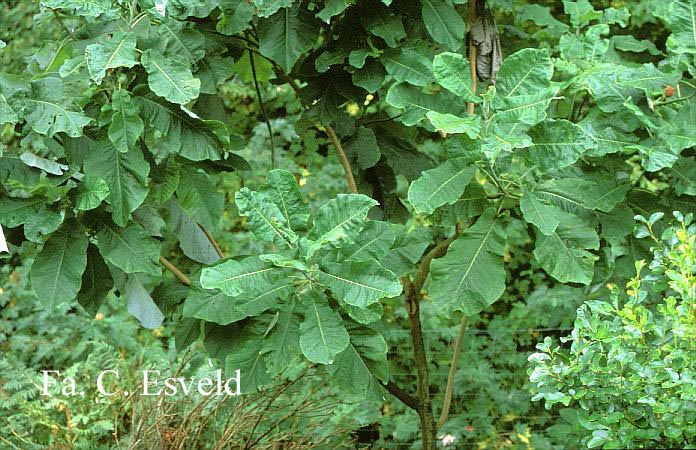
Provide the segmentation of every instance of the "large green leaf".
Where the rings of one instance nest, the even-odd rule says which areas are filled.
[[[297,235],[289,228],[288,219],[278,205],[272,201],[270,195],[262,192],[252,191],[245,187],[235,193],[235,200],[240,215],[247,217],[247,223],[250,230],[259,238],[279,245],[292,247],[293,243],[297,240]]]
[[[673,40],[674,48],[679,52],[696,54],[696,0],[676,0],[670,2],[666,13],[663,17],[670,26],[672,33],[671,39]]]
[[[300,191],[298,183],[293,174],[285,170],[276,169],[269,172],[267,176],[267,185],[260,190],[267,194],[272,201],[277,205],[285,219],[285,224],[289,224],[291,229],[301,231],[306,229],[311,210],[308,204],[304,200]]]
[[[387,359],[388,346],[382,335],[373,329],[355,324],[349,324],[350,343],[346,349],[336,356],[334,363],[329,369],[337,383],[348,392],[354,393],[366,397],[381,399],[382,388],[379,380],[387,383],[389,376],[389,369]]]
[[[539,89],[535,94],[513,96],[504,98],[497,103],[495,117],[501,122],[514,124],[519,122],[528,125],[533,125],[542,121],[547,115],[547,109],[557,93],[557,88]]]
[[[553,74],[553,64],[547,49],[539,49],[528,48],[518,51],[504,59],[497,77],[496,88],[498,96],[505,98],[515,96],[535,94],[540,90],[548,87]]]
[[[102,178],[95,176],[85,175],[78,186],[77,194],[75,198],[75,205],[76,209],[85,211],[97,208],[108,196],[110,191],[108,185]]]
[[[138,110],[127,91],[119,90],[114,93],[111,107],[113,111],[111,118],[111,122],[108,131],[108,137],[119,151],[126,153],[129,149],[134,147],[144,131],[144,125],[142,119],[139,117]]]
[[[434,78],[431,68],[431,62],[426,57],[412,49],[405,48],[399,50],[395,49],[391,49],[385,52],[380,59],[389,74],[393,76],[398,82],[406,82],[418,86],[425,86],[432,81]]]
[[[300,348],[305,357],[314,363],[325,364],[333,364],[335,357],[349,345],[349,336],[339,313],[332,309],[324,295],[314,290],[310,290],[301,297],[304,314],[304,319],[300,326]]]
[[[128,312],[132,314],[140,323],[143,327],[151,329],[160,327],[164,320],[164,316],[157,305],[152,298],[149,293],[135,275],[128,275],[124,294],[127,300],[127,306]]]
[[[379,203],[373,199],[361,194],[339,194],[334,198],[330,200],[320,208],[314,218],[314,224],[308,235],[309,239],[316,241],[316,248],[310,250],[310,254],[324,244],[329,243],[339,246],[346,241],[350,242],[365,225],[365,220],[370,209]]]
[[[225,125],[221,122],[213,120],[204,120],[189,112],[182,110],[179,106],[167,102],[152,95],[134,97],[133,101],[139,106],[145,119],[149,126],[145,135],[147,147],[154,153],[176,153],[190,160],[196,161],[205,160],[220,160],[223,152],[229,145],[229,134]]]
[[[259,51],[265,56],[276,62],[287,73],[291,72],[295,64],[303,53],[311,49],[319,36],[316,21],[307,9],[298,4],[292,7],[284,8],[259,23]]]
[[[222,194],[218,192],[216,186],[211,180],[208,174],[197,170],[193,167],[184,167],[180,172],[180,177],[176,192],[181,208],[185,211],[198,223],[210,230],[215,230],[223,210],[224,198]]]
[[[87,261],[85,270],[82,276],[82,282],[80,290],[77,296],[77,300],[87,312],[92,315],[96,314],[100,306],[113,286],[114,285],[112,277],[106,264],[95,245],[90,244],[87,250]]]
[[[136,49],[136,35],[132,32],[116,31],[111,37],[105,36],[101,36],[95,44],[91,44],[86,47],[86,56],[87,66],[92,79],[99,85],[105,76],[107,70],[120,67],[125,67],[130,68],[138,64]]]
[[[72,93],[66,91],[62,80],[54,77],[45,77],[31,82],[31,93],[27,99],[27,106],[25,119],[34,131],[40,134],[51,136],[57,133],[64,132],[72,137],[82,136],[84,127],[90,123],[91,119],[85,115],[75,101]]]
[[[195,99],[199,96],[201,83],[199,79],[193,77],[190,67],[176,59],[168,58],[164,55],[154,50],[150,49],[142,53],[141,62],[148,74],[148,84],[151,90],[157,95],[164,98],[173,103],[180,104],[185,104]]]
[[[124,153],[120,152],[109,140],[102,140],[94,144],[94,150],[85,155],[84,166],[84,171],[86,175],[99,177],[105,181],[109,189],[107,200],[112,209],[112,216],[115,223],[120,226],[126,226],[130,214],[142,204],[148,192],[147,187],[147,178],[150,168],[149,164],[144,160],[143,154],[139,147],[135,147]]]
[[[18,123],[24,106],[23,98],[29,90],[29,86],[23,78],[8,74],[0,73],[0,125],[7,123]]]
[[[682,157],[670,170],[671,178],[672,176],[675,192],[679,195],[689,195],[696,196],[696,158],[692,157]]]
[[[476,167],[470,164],[469,158],[455,158],[447,161],[436,168],[424,171],[421,177],[411,183],[408,192],[409,201],[413,206],[417,213],[431,214],[437,208],[446,204],[454,204],[464,191],[466,187],[471,181],[476,171]]]
[[[466,230],[450,246],[445,256],[433,261],[431,265],[431,281],[429,289],[429,295],[438,307],[445,311],[461,310],[465,315],[474,315],[498,300],[505,290],[505,273],[502,256],[506,239],[504,229],[495,217],[495,211],[489,208],[477,221],[474,225]]]
[[[563,119],[545,121],[530,129],[528,133],[532,140],[532,144],[528,149],[531,162],[535,164],[542,170],[546,171],[561,168],[575,163],[584,153],[597,145],[595,141],[579,126]]]
[[[444,45],[454,51],[461,47],[463,38],[465,33],[465,24],[462,18],[451,3],[445,0],[422,0],[422,16],[426,28],[435,41]]]
[[[567,214],[562,217],[556,230],[548,236],[542,233],[538,233],[534,253],[535,258],[546,272],[562,283],[575,282],[588,285],[592,280],[594,271],[593,266],[597,257],[586,249],[599,249],[599,239],[593,227],[589,226],[585,220],[571,215]]]
[[[53,9],[66,9],[77,15],[91,17],[96,17],[108,11],[112,6],[111,0],[41,0],[41,5]]]
[[[436,55],[433,61],[433,72],[439,84],[456,95],[467,101],[477,103],[482,100],[472,90],[472,80],[469,66],[469,62],[463,55],[455,53],[446,52]]]
[[[398,46],[399,41],[406,37],[406,32],[400,15],[394,13],[384,8],[371,8],[368,14],[361,14],[361,21],[364,28],[370,31],[370,33],[383,39],[388,47],[394,48]]]
[[[261,293],[266,291],[268,287],[274,284],[282,274],[282,270],[267,263],[256,256],[250,256],[239,261],[235,260],[228,260],[211,267],[204,268],[200,276],[201,287],[208,289],[219,289],[226,295],[234,297],[244,293],[249,294]]]
[[[301,351],[299,342],[300,336],[300,324],[299,315],[297,311],[299,308],[297,298],[293,295],[290,299],[287,304],[280,309],[277,323],[268,338],[266,344],[269,351],[268,361],[272,371],[278,373],[286,369],[294,359],[301,355]]]
[[[168,212],[168,225],[179,241],[179,245],[185,255],[195,261],[205,264],[210,264],[218,261],[219,257],[215,249],[201,228],[186,212],[182,210],[178,203],[173,199],[165,205]]]
[[[481,118],[478,116],[470,116],[462,117],[447,113],[440,113],[436,111],[429,111],[426,115],[429,120],[436,130],[449,134],[459,134],[463,133],[472,139],[476,139],[481,130]]]
[[[439,109],[437,96],[424,93],[421,88],[418,88],[405,83],[400,83],[391,85],[388,91],[385,99],[386,103],[397,108],[405,109],[401,118],[402,123],[407,126],[413,126],[425,118],[427,113],[432,110]]]
[[[158,262],[160,255],[160,246],[158,242],[150,237],[140,225],[132,223],[125,228],[120,228],[104,221],[97,232],[97,246],[104,259],[127,273],[143,272],[152,275],[158,276],[162,273]]]
[[[220,8],[223,13],[216,26],[216,30],[220,33],[227,35],[233,35],[245,30],[251,26],[250,22],[254,14],[254,9],[253,4],[244,0],[220,0]]]
[[[225,374],[230,377],[235,376],[235,372],[239,370],[240,392],[245,393],[254,392],[262,386],[272,381],[268,374],[265,359],[266,330],[269,326],[267,319],[253,319],[243,325],[241,332],[237,332],[232,340],[226,339],[221,342],[222,345],[233,347],[233,351],[228,352],[225,359]]]
[[[183,315],[187,317],[195,317],[206,321],[225,325],[242,320],[248,316],[240,308],[233,298],[218,291],[202,289],[198,287],[192,287],[185,301],[183,309]]]
[[[356,261],[365,261],[370,259],[379,260],[388,253],[395,240],[395,233],[390,223],[370,220],[365,226],[356,238],[354,242],[341,247],[338,254],[340,262],[349,260]]]
[[[555,206],[544,202],[531,191],[525,191],[520,201],[520,208],[526,221],[533,224],[545,235],[549,235],[553,233],[560,223],[559,214],[559,209]]]
[[[87,235],[72,221],[64,226],[47,240],[31,267],[30,278],[32,286],[37,297],[49,308],[59,304],[75,300],[82,283],[82,277],[87,264],[87,254],[88,240]]]
[[[365,127],[359,127],[354,136],[347,140],[344,145],[346,153],[350,157],[357,159],[359,165],[363,170],[374,166],[380,161],[381,153],[375,133],[372,129]]]
[[[322,270],[318,274],[320,282],[329,288],[337,299],[341,300],[348,304],[363,308],[377,302],[382,298],[391,298],[399,295],[402,290],[401,284],[395,274],[381,266],[376,260],[371,259],[363,261],[349,261],[341,263],[326,263],[322,265]]]

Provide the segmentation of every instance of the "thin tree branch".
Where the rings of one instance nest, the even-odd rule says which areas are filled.
[[[255,88],[261,112],[265,120],[269,136],[271,148],[271,169],[275,169],[275,148],[273,130],[262,99],[259,83],[258,81],[253,51],[250,48],[248,52],[249,55],[250,65]]]
[[[419,303],[420,299],[420,292],[416,291],[407,276],[401,278],[404,285],[406,301],[406,307],[408,314],[410,334],[412,339],[413,352],[416,369],[417,381],[418,413],[420,421],[422,437],[422,443],[425,450],[435,450],[435,437],[436,431],[429,386],[428,363],[421,324]]]
[[[453,389],[458,363],[461,353],[461,347],[468,321],[468,316],[464,315],[462,318],[458,335],[455,341],[453,355],[447,381],[446,390],[440,417],[436,425],[436,430],[440,430],[447,420],[451,404],[453,393]]]
[[[443,256],[446,252],[450,244],[459,237],[460,233],[458,230],[454,235],[449,238],[442,241],[429,251],[423,259],[419,270],[413,283],[413,289],[418,293],[420,293],[429,272],[432,260]]]
[[[358,193],[357,188],[349,161],[345,153],[342,145],[334,130],[330,125],[326,125],[325,130],[327,135],[336,149],[339,158],[344,169],[345,176],[351,193]],[[301,90],[294,79],[285,74],[280,67],[274,67],[277,76],[287,82],[299,97],[301,92]]]
[[[472,92],[476,93],[477,87],[477,72],[476,68],[477,62],[477,51],[473,37],[473,25],[476,19],[476,5],[477,1],[473,0],[469,0],[469,59],[470,71],[472,82]],[[467,111],[469,115],[474,115],[474,102],[467,102]]]
[[[221,248],[212,235],[209,230],[206,229],[203,225],[199,224],[198,225],[201,229],[205,235],[206,237],[214,248],[220,259],[226,258],[225,257],[225,256],[221,249]]]
[[[184,285],[189,286],[192,284],[191,280],[172,263],[164,257],[160,255],[159,262],[166,268]]]
[[[358,192],[356,184],[353,176],[351,167],[348,159],[345,153],[341,143],[334,130],[330,125],[325,125],[326,131],[329,138],[335,147],[339,158],[343,167],[350,192],[354,193]]]
[[[396,397],[407,406],[417,411],[418,411],[419,407],[418,399],[417,399],[404,391],[390,380],[384,387],[393,395]]]

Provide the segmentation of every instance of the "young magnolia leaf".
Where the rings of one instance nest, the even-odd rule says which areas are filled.
[[[104,259],[127,273],[143,272],[158,277],[161,273],[161,267],[157,264],[160,254],[160,246],[158,242],[150,237],[140,225],[131,222],[125,229],[116,227],[109,223],[103,222],[97,234],[97,246]]]
[[[333,364],[335,357],[349,345],[349,336],[339,313],[332,309],[324,295],[314,290],[311,290],[302,295],[301,300],[304,312],[304,319],[300,326],[300,348],[305,357],[312,362],[322,364]]]
[[[563,119],[545,121],[530,129],[528,134],[532,140],[532,144],[528,149],[530,161],[538,166],[541,170],[546,171],[563,168],[570,165],[577,161],[586,151],[596,147],[596,142],[579,126]]]
[[[336,246],[340,246],[346,242],[351,242],[364,226],[367,215],[370,209],[379,203],[373,199],[361,194],[338,194],[336,198],[330,200],[319,209],[314,219],[314,224],[308,235],[309,239],[316,242],[309,249],[309,257],[325,243],[330,243]]]
[[[481,118],[478,116],[471,116],[461,117],[447,113],[440,113],[436,111],[429,111],[426,115],[436,130],[444,132],[448,134],[458,134],[463,133],[472,139],[476,139],[481,130]]]
[[[496,88],[498,97],[503,98],[525,95],[532,95],[549,86],[553,73],[553,64],[547,49],[538,49],[529,48],[520,50],[505,58],[498,74],[496,84]]]
[[[450,246],[445,256],[434,260],[431,265],[431,279],[429,294],[435,304],[445,312],[459,310],[466,315],[476,314],[498,300],[505,289],[505,273],[502,257],[504,250],[506,236],[505,231],[495,215],[495,210],[489,208],[473,226],[464,231]]]
[[[244,293],[253,295],[257,293],[263,293],[278,280],[283,278],[283,270],[265,262],[256,256],[250,256],[240,261],[234,260],[228,260],[211,267],[203,268],[200,279],[201,286],[206,289],[218,289],[228,296],[234,297]]]
[[[435,41],[444,45],[454,51],[461,47],[466,28],[463,20],[454,7],[449,1],[441,0],[422,0],[422,16],[426,28]]]
[[[482,100],[472,90],[472,80],[469,66],[469,62],[463,55],[455,53],[446,52],[436,55],[433,61],[433,72],[438,83],[446,89],[466,101],[477,103]]]
[[[180,104],[185,104],[199,97],[201,83],[199,79],[193,77],[190,67],[176,59],[168,58],[164,55],[154,50],[150,49],[142,53],[141,62],[148,74],[148,84],[152,91],[159,96],[173,103]]]
[[[457,201],[473,178],[477,168],[471,165],[468,158],[455,158],[447,161],[436,168],[424,171],[420,178],[411,183],[408,193],[409,201],[413,206],[417,213],[431,214],[437,208],[445,204],[453,204]]]
[[[124,294],[128,302],[127,306],[128,312],[132,314],[140,323],[145,328],[151,329],[160,327],[164,320],[164,316],[148,292],[135,275],[129,275],[127,279],[126,286]]]
[[[298,3],[296,6],[288,7],[277,12],[267,19],[260,22],[258,31],[259,37],[259,50],[261,54],[276,62],[287,73],[291,72],[295,64],[303,53],[311,49],[318,37],[318,29],[315,18]]]
[[[136,49],[136,35],[132,32],[127,32],[117,31],[109,38],[106,36],[101,36],[97,43],[86,46],[86,56],[87,66],[92,79],[100,86],[107,70],[120,67],[125,67],[130,68],[138,64]]]
[[[594,272],[594,261],[599,258],[585,249],[599,249],[599,240],[594,228],[590,226],[582,219],[569,214],[563,215],[557,228],[551,235],[538,234],[534,252],[534,256],[544,270],[556,279],[563,283],[574,282],[581,283],[586,285],[591,283]]]
[[[402,290],[402,286],[395,274],[381,266],[375,259],[357,262],[351,261],[340,263],[326,263],[322,265],[322,269],[318,274],[320,282],[329,288],[335,297],[351,305],[363,308],[377,302],[382,298],[390,298],[398,296]]]
[[[235,193],[235,199],[240,215],[247,217],[247,223],[250,230],[259,238],[280,245],[288,247],[292,247],[294,242],[298,239],[297,235],[290,229],[286,217],[278,206],[271,199],[269,194],[250,190],[245,187]]]
[[[307,229],[307,224],[311,211],[309,205],[305,203],[294,175],[286,170],[275,169],[270,171],[267,176],[267,181],[268,185],[263,187],[260,191],[267,194],[273,202],[277,205],[285,219],[285,224],[288,224],[292,230],[303,231]]]
[[[62,303],[73,301],[79,291],[82,284],[82,277],[87,264],[87,255],[88,237],[74,222],[70,222],[49,237],[32,265],[30,275],[31,284],[38,299],[42,301],[46,307],[51,308]]]
[[[117,90],[112,97],[112,108],[113,112],[110,125],[108,131],[108,136],[111,141],[118,150],[125,153],[131,148],[135,147],[138,140],[142,135],[144,131],[144,125],[142,120],[139,116],[137,107],[132,103],[131,98],[127,91],[121,90]]]
[[[95,176],[85,175],[78,186],[77,194],[75,198],[75,208],[82,211],[91,210],[97,208],[108,196],[110,191],[108,185],[102,178]]]
[[[551,235],[556,229],[560,222],[559,216],[562,212],[556,207],[542,202],[532,191],[525,191],[520,201],[520,208],[526,221],[533,224],[545,235]]]
[[[84,166],[85,175],[99,177],[105,181],[110,191],[106,201],[111,205],[113,221],[120,226],[124,226],[128,223],[129,215],[143,203],[148,192],[147,187],[147,179],[150,169],[149,164],[145,161],[142,151],[138,146],[133,148],[122,154],[109,140],[102,140],[95,143],[95,149],[85,155]]]

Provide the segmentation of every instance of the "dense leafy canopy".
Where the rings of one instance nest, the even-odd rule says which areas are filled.
[[[321,365],[336,385],[380,401],[390,380],[383,318],[405,299],[412,320],[414,300],[431,306],[434,317],[477,316],[499,300],[511,282],[507,262],[524,254],[533,272],[549,284],[571,284],[589,295],[630,274],[632,262],[650,254],[632,235],[634,214],[649,215],[660,210],[696,210],[696,105],[694,0],[650,1],[653,25],[664,31],[664,45],[634,35],[628,7],[596,8],[587,0],[557,2],[554,8],[522,2],[489,1],[496,14],[515,17],[505,31],[520,37],[505,40],[503,61],[493,83],[478,75],[466,41],[472,18],[464,1],[326,0],[100,1],[42,0],[42,19],[59,25],[63,36],[42,46],[22,71],[0,72],[0,221],[15,252],[37,246],[30,277],[37,298],[46,309],[77,300],[88,312],[96,311],[112,286],[127,302],[127,309],[145,327],[172,326],[188,347],[201,334],[207,348],[229,369],[240,369],[248,381],[245,390],[256,390],[297,365]],[[337,194],[319,204],[303,192],[308,160],[337,151],[356,192]],[[247,83],[262,102],[261,84],[295,97],[273,107],[301,117],[291,126],[259,105],[265,124],[246,126],[243,107],[218,93]],[[225,255],[212,237],[226,233],[231,215],[251,234],[254,245]],[[268,129],[271,160],[260,163],[247,150]],[[227,197],[219,188],[233,171],[244,181]],[[162,300],[174,282],[163,266],[184,286],[169,300]],[[317,144],[317,129],[329,137]]]

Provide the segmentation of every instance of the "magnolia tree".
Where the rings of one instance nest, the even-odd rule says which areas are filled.
[[[598,288],[615,276],[624,275],[649,247],[632,236],[633,216],[661,210],[693,211],[696,192],[696,105],[693,100],[696,45],[693,0],[651,3],[652,11],[671,32],[664,53],[651,43],[621,32],[631,18],[626,8],[597,10],[586,0],[563,2],[564,22],[539,5],[523,6],[529,17],[558,40],[557,48],[514,48],[503,56],[500,44],[515,45],[496,25],[490,8],[510,8],[503,2],[432,0],[397,2],[390,0],[213,0],[43,0],[36,21],[50,21],[63,30],[61,39],[47,43],[31,58],[22,74],[0,73],[0,124],[15,143],[0,158],[0,220],[15,253],[39,247],[29,276],[37,298],[46,309],[67,301],[94,313],[112,288],[127,301],[127,309],[146,327],[173,326],[179,350],[200,338],[228,370],[241,369],[244,390],[255,390],[299,366],[323,366],[332,384],[373,399],[394,395],[419,415],[423,448],[434,449],[437,430],[447,422],[462,333],[455,343],[443,405],[432,405],[427,346],[422,333],[420,302],[432,302],[441,315],[461,314],[462,324],[500,298],[506,287],[505,263],[511,252],[527,252],[554,282]],[[303,106],[303,125],[324,131],[345,171],[346,191],[313,211],[302,196],[294,174],[283,170],[269,170],[265,183],[236,191],[235,203],[249,230],[266,245],[260,255],[224,255],[214,238],[228,232],[220,225],[224,198],[215,188],[219,172],[249,173],[249,164],[238,154],[246,145],[217,98],[219,86],[229,80],[249,79],[263,102],[258,73],[262,67],[270,83],[290,86]],[[380,332],[384,302],[401,297],[413,345],[413,379],[390,378],[387,343]],[[180,300],[154,301],[152,291],[175,280],[186,288]],[[616,49],[649,56],[643,64],[617,57]],[[283,154],[272,141],[272,166]]]

